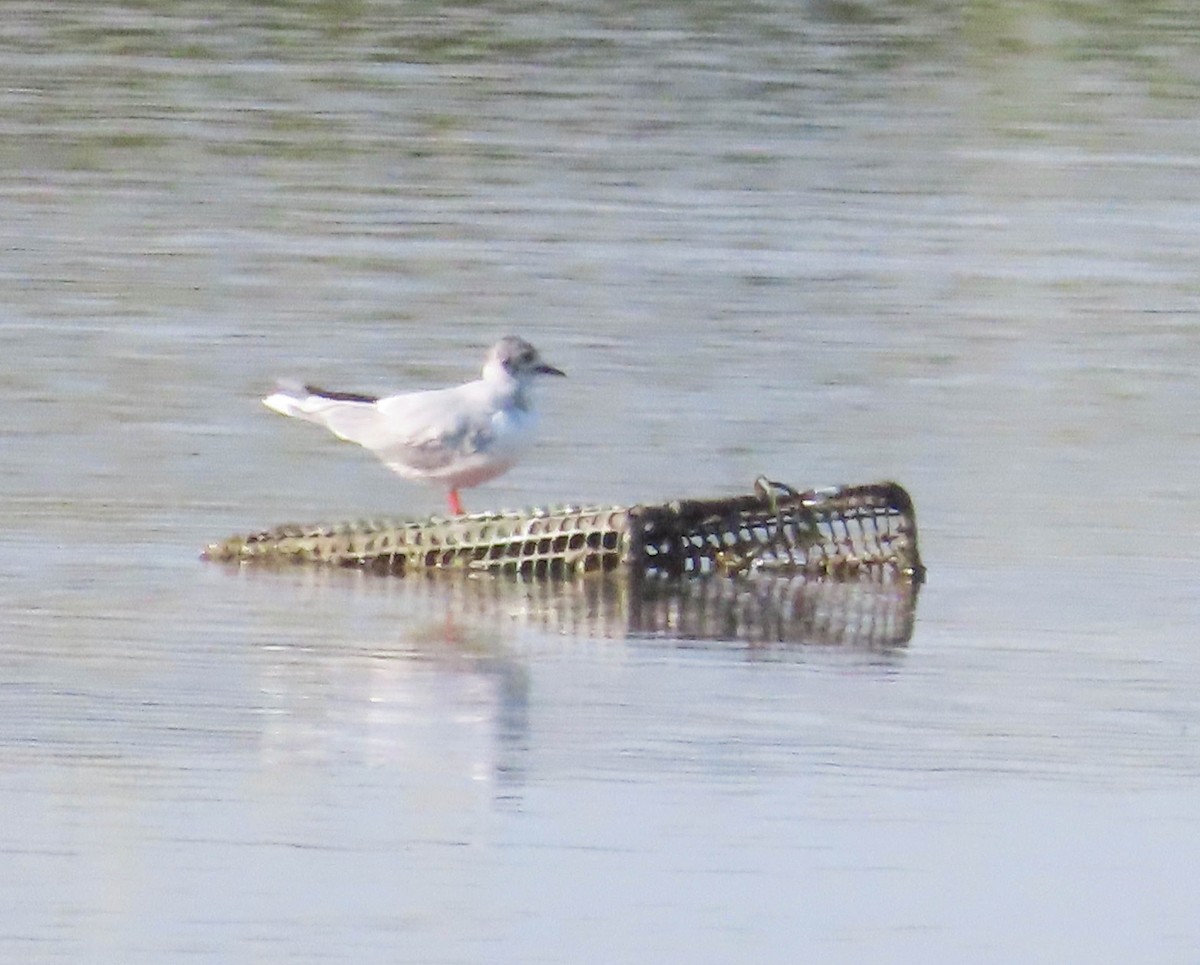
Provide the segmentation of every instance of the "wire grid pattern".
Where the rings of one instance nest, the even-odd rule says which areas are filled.
[[[546,577],[565,576],[624,568],[641,575],[680,576],[764,571],[843,578],[864,575],[920,581],[925,573],[918,552],[915,513],[909,493],[893,482],[800,491],[760,477],[752,494],[740,497],[679,501],[653,506],[538,509],[523,513],[480,514],[420,521],[385,519],[322,525],[288,525],[211,544],[203,553],[207,559],[244,563],[315,563],[358,567],[398,576],[435,569],[459,569]]]

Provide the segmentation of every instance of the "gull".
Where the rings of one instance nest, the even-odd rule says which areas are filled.
[[[528,445],[537,421],[530,387],[541,375],[565,376],[561,370],[544,362],[531,343],[510,335],[495,343],[487,354],[480,379],[453,387],[380,397],[349,392],[327,391],[313,385],[282,384],[262,402],[277,413],[322,425],[339,438],[370,449],[388,468],[406,478],[428,482],[446,487],[451,514],[463,515],[459,490],[481,484],[510,470]]]

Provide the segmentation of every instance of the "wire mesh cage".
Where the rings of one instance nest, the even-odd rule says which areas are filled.
[[[564,507],[516,513],[489,513],[423,520],[368,520],[328,525],[286,525],[246,536],[237,536],[209,545],[203,553],[207,559],[246,564],[316,563],[359,568],[399,576],[434,570],[505,573],[531,577],[561,577],[620,569],[638,577],[676,577],[767,572],[838,579],[863,577],[921,583],[925,572],[919,556],[915,512],[911,498],[899,484],[888,482],[799,491],[761,476],[749,495],[625,507]]]

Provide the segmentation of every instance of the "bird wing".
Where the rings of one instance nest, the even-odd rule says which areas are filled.
[[[354,428],[361,434],[353,440],[371,449],[386,463],[396,469],[407,467],[424,472],[435,471],[487,447],[493,434],[492,413],[486,399],[481,399],[475,383],[453,388],[398,395],[382,399],[372,406],[375,421],[364,419]]]

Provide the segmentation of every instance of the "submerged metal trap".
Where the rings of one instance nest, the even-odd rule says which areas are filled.
[[[206,547],[203,555],[209,560],[263,564],[316,563],[359,568],[400,576],[437,570],[504,573],[532,577],[559,577],[624,569],[632,575],[673,577],[764,572],[840,579],[862,577],[919,582],[925,577],[918,550],[915,512],[911,498],[900,485],[890,482],[799,491],[760,477],[752,494],[728,498],[685,500],[650,506],[537,509],[523,513],[490,513],[423,520],[371,520],[328,525],[287,525],[251,535],[233,537]]]

